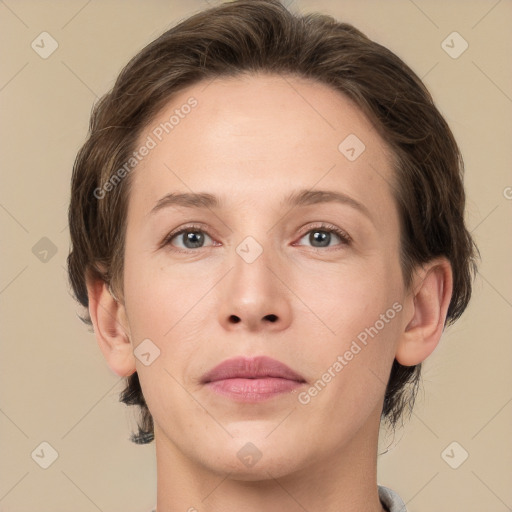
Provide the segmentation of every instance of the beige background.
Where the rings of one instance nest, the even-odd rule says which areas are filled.
[[[1,65],[0,88],[1,113],[1,159],[0,220],[2,232],[0,283],[2,350],[0,373],[0,512],[146,512],[156,502],[156,475],[154,445],[136,446],[127,439],[135,423],[134,409],[117,402],[123,383],[107,366],[93,336],[75,315],[80,310],[70,297],[65,271],[69,240],[67,221],[70,176],[74,158],[86,135],[92,103],[112,86],[116,75],[131,56],[178,20],[207,6],[205,1],[154,0],[150,1],[72,1],[0,0]],[[422,77],[458,140],[466,161],[467,221],[480,248],[483,260],[470,306],[462,318],[444,333],[442,342],[425,365],[422,388],[411,421],[392,438],[382,434],[380,452],[390,450],[379,458],[378,481],[400,492],[410,512],[454,511],[483,512],[512,510],[512,345],[510,341],[512,318],[512,199],[512,69],[510,65],[512,1],[436,1],[416,0],[374,1],[294,0],[292,10],[326,12],[352,24],[399,55]],[[469,48],[455,60],[441,48],[441,42],[455,30],[469,43]],[[45,440],[58,452],[58,459],[47,469],[42,469],[30,455]],[[58,50],[43,60],[30,45],[45,30],[58,42]],[[46,236],[58,251],[44,262],[34,254]],[[460,461],[464,449],[470,456],[455,470],[446,463]],[[442,452],[455,440],[458,444],[448,459]]]

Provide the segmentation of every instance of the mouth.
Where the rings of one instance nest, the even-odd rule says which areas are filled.
[[[259,402],[286,393],[292,392],[307,382],[304,378],[286,365],[274,359],[264,356],[254,358],[238,357],[225,361],[211,370],[202,377],[201,383],[214,392],[240,402]]]

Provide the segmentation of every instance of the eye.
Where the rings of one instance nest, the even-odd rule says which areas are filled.
[[[333,239],[333,234],[342,242],[336,245],[349,245],[351,242],[351,237],[345,232],[336,226],[324,224],[308,230],[304,236],[300,240],[307,238],[314,248],[322,248],[329,247],[330,243]]]
[[[202,228],[202,226],[191,225],[182,228],[175,232],[173,232],[166,237],[162,245],[170,245],[184,252],[188,250],[199,249],[204,248],[205,237],[211,240],[211,237]],[[183,244],[183,246],[177,246],[171,242],[175,239]]]
[[[162,246],[171,246],[179,252],[185,252],[196,249],[201,249],[207,247],[204,245],[206,239],[212,239],[201,225],[189,225],[171,233],[162,241]],[[338,238],[342,242],[334,245],[350,245],[351,241],[351,237],[344,231],[333,225],[323,224],[310,229],[299,239],[302,240],[307,237],[313,248],[318,249],[330,247],[335,234],[334,239]],[[172,243],[175,239],[178,243]],[[176,245],[180,243],[183,245]]]

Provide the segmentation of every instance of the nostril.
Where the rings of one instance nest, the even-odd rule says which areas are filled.
[[[234,315],[231,315],[230,317],[230,321],[234,323],[238,323],[240,322],[240,318]]]
[[[271,315],[266,315],[265,318],[266,318],[272,322],[275,322],[277,320],[277,316],[273,314],[269,314]]]

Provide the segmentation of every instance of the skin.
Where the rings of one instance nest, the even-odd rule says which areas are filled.
[[[385,388],[394,358],[404,365],[415,365],[428,358],[440,340],[452,291],[452,275],[449,262],[442,257],[417,270],[411,289],[404,288],[399,261],[399,216],[390,188],[393,174],[385,144],[366,117],[350,100],[327,86],[290,76],[250,75],[196,84],[176,95],[140,136],[141,145],[155,128],[193,95],[199,103],[140,163],[134,172],[128,208],[123,295],[118,303],[102,282],[89,280],[90,311],[98,343],[112,371],[123,377],[136,371],[155,424],[158,512],[195,510],[208,512],[265,511],[381,512],[376,476],[378,435]],[[215,394],[200,383],[201,375],[223,361],[236,355],[268,355],[290,366],[308,381],[296,392],[283,394],[264,402],[243,404]],[[403,307],[307,405],[298,402],[298,393],[310,388],[365,329],[375,324],[396,302]],[[280,204],[284,197],[298,189],[330,190],[344,193],[367,207],[371,218],[349,205],[332,202],[291,208]],[[219,209],[169,207],[149,215],[156,202],[168,192],[206,192],[223,197],[226,205]],[[181,235],[161,247],[167,234],[192,222],[203,226],[204,245],[194,249]],[[326,248],[310,237],[324,222],[346,231],[353,240],[347,245],[333,233]],[[349,161],[337,147],[350,134],[356,134],[367,148],[355,161]],[[132,352],[147,337],[160,349],[160,356],[146,367]],[[250,235],[264,251],[250,264],[235,249]],[[251,468],[243,464],[236,453],[250,441],[263,455]]]

